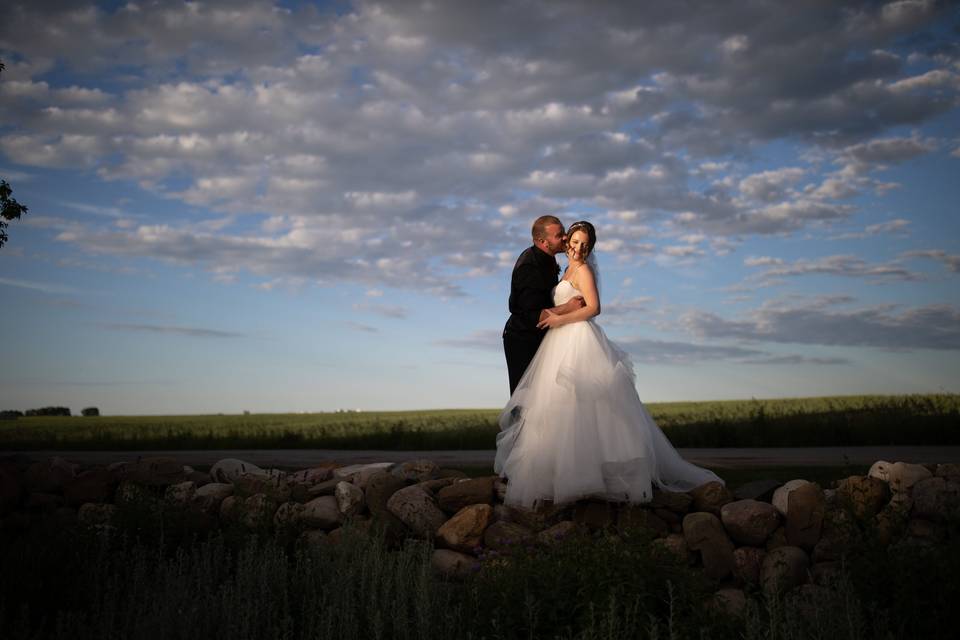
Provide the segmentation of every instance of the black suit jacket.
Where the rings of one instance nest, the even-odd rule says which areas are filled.
[[[543,309],[553,307],[552,290],[558,283],[558,276],[560,268],[554,258],[534,245],[521,252],[512,273],[509,306],[510,315],[504,328],[503,336],[522,339],[529,339],[539,342],[543,337],[545,332],[536,326],[539,320],[540,313]]]

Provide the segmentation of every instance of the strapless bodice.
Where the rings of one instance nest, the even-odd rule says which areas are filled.
[[[555,306],[562,305],[571,299],[576,296],[582,296],[581,292],[573,286],[571,282],[567,280],[562,280],[553,288],[553,301]]]

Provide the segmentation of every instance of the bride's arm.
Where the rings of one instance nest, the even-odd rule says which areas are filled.
[[[550,313],[537,324],[538,328],[552,328],[579,321],[583,321],[600,314],[600,302],[593,273],[589,265],[584,264],[578,271],[576,276],[579,283],[576,288],[583,294],[584,307],[562,314]]]

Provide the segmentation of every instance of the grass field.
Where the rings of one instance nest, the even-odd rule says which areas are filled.
[[[447,410],[343,413],[161,416],[33,417],[0,422],[0,450],[56,449],[181,449],[312,448],[422,450],[459,449],[494,449],[498,409]],[[648,410],[676,447],[750,447],[912,445],[960,445],[960,394],[931,394],[894,396],[851,396],[647,404]]]

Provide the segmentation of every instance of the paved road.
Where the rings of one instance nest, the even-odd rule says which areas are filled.
[[[161,451],[76,451],[46,450],[11,452],[0,452],[0,457],[19,454],[35,460],[57,455],[82,464],[104,464],[125,460],[135,460],[140,456],[170,456],[190,465],[204,467],[224,458],[238,458],[266,468],[303,469],[321,462],[332,460],[346,464],[373,462],[396,462],[426,457],[445,467],[493,465],[494,450],[466,450],[420,451],[294,449],[289,450],[183,450]],[[678,450],[684,458],[698,465],[719,468],[766,466],[838,466],[846,464],[871,464],[878,460],[924,463],[960,462],[960,446],[904,446],[900,447],[810,447],[788,448],[682,448]]]

